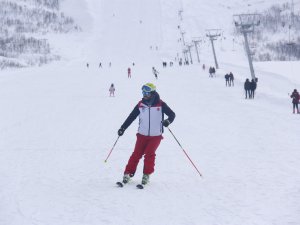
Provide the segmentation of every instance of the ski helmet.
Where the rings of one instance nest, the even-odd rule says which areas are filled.
[[[156,86],[152,83],[146,83],[146,84],[142,86],[142,90],[143,96],[150,96],[151,94],[152,93],[156,91]]]

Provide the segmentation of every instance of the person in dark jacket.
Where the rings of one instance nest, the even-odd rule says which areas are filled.
[[[209,69],[209,77],[213,77],[213,68],[211,66]]]
[[[136,171],[140,159],[144,156],[144,164],[143,171],[142,184],[147,184],[149,180],[149,176],[154,172],[155,159],[156,155],[155,153],[162,139],[163,127],[167,127],[173,122],[175,118],[175,114],[165,102],[161,100],[159,95],[156,91],[155,85],[151,83],[148,83],[142,86],[143,99],[135,106],[133,110],[118,131],[118,135],[121,136],[123,135],[125,131],[139,115],[139,125],[135,147],[133,152],[125,168],[123,179],[123,183],[128,183],[131,177],[133,177]],[[168,115],[168,119],[164,119],[164,114]]]
[[[229,86],[232,86],[230,85],[234,86],[234,77],[232,72],[230,72],[229,75]]]
[[[215,76],[216,71],[215,67],[212,67],[212,76]]]
[[[252,78],[250,85],[250,98],[254,98],[255,91],[257,87],[257,84],[255,80],[253,79]]]
[[[229,74],[227,74],[223,77],[225,78],[225,82],[226,86],[229,86]]]
[[[290,97],[294,100],[292,100],[293,106],[293,113],[295,113],[296,108],[297,110],[298,115],[300,113],[298,107],[300,97],[298,92],[297,89],[294,89],[294,90]]]
[[[247,100],[247,95],[249,99],[250,97],[250,83],[249,79],[246,79],[245,83],[244,83],[245,97]]]

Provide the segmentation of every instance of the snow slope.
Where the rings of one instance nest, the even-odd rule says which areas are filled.
[[[0,225],[70,225],[117,224],[197,225],[201,224],[222,225],[299,225],[300,218],[299,115],[292,114],[291,101],[288,95],[294,88],[300,89],[299,62],[254,63],[259,81],[255,100],[244,100],[243,83],[249,76],[248,65],[243,52],[233,51],[231,42],[215,43],[221,69],[217,71],[217,76],[212,78],[196,64],[186,67],[160,68],[162,59],[172,60],[180,45],[177,41],[178,9],[189,7],[191,20],[198,21],[195,15],[199,8],[199,3],[192,8],[188,5],[193,1],[180,1],[136,0],[118,1],[80,0],[75,4],[70,0],[65,0],[64,7],[69,7],[70,14],[77,15],[79,6],[84,10],[78,19],[85,31],[77,36],[53,37],[52,41],[64,55],[64,61],[43,67],[1,72],[0,77],[0,173]],[[103,162],[117,137],[118,129],[141,97],[141,85],[147,82],[155,83],[162,98],[175,112],[177,117],[170,127],[184,148],[202,173],[203,179],[199,176],[169,132],[165,131],[163,140],[157,152],[156,171],[151,177],[151,183],[142,191],[134,188],[142,176],[142,160],[132,183],[122,189],[115,187],[115,182],[121,179],[124,168],[134,146],[137,121],[133,123],[119,140],[108,162]],[[210,44],[201,46],[201,62],[208,66],[213,65]],[[236,79],[234,88],[225,87],[224,74],[233,71]],[[205,3],[207,8],[222,12],[219,1]],[[116,97],[108,97],[108,90],[111,83],[116,85]],[[150,70],[153,65],[161,72],[157,81]],[[222,21],[229,21],[228,14],[224,14],[224,20],[216,21],[214,25],[223,26]],[[127,79],[127,67],[132,67],[132,79]],[[203,10],[203,18],[208,18],[210,11]],[[104,68],[97,68],[100,60]],[[237,3],[231,0],[229,6]],[[158,46],[158,50],[149,48]],[[91,67],[86,67],[88,61]]]

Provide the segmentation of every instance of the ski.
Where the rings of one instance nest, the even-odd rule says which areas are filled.
[[[143,184],[139,184],[135,186],[139,189],[144,189],[144,185]]]
[[[122,182],[116,182],[116,185],[119,187],[124,187],[125,184]]]

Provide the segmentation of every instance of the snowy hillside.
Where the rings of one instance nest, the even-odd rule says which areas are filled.
[[[13,68],[18,68],[34,66],[40,66],[61,58],[60,55],[54,54],[51,47],[48,42],[48,33],[65,33],[79,31],[80,29],[74,22],[72,18],[64,15],[64,13],[60,11],[60,5],[59,0],[49,0],[45,1],[35,0],[12,0],[8,1],[0,1],[0,17],[1,21],[0,36],[0,69]]]
[[[295,88],[300,89],[299,62],[282,62],[254,63],[258,86],[254,99],[245,99],[243,87],[245,79],[251,77],[243,47],[232,43],[232,14],[245,12],[269,6],[267,1],[242,1],[232,0],[226,3],[220,0],[211,1],[113,0],[107,1],[89,0],[64,0],[61,5],[62,10],[72,17],[82,29],[81,33],[58,35],[49,35],[49,42],[61,56],[63,60],[40,67],[35,67],[14,71],[5,70],[0,73],[0,207],[0,225],[120,225],[202,225],[300,225],[300,166],[299,137],[300,115],[292,113],[290,93]],[[144,190],[138,190],[135,186],[141,181],[143,164],[141,160],[136,174],[131,182],[121,190],[114,184],[121,179],[128,159],[134,147],[138,122],[134,122],[119,139],[108,161],[104,162],[117,137],[117,131],[142,96],[141,87],[146,82],[154,82],[161,97],[176,113],[176,119],[169,127],[204,177],[200,177],[168,130],[163,134],[164,138],[157,151],[155,171]],[[201,65],[214,66],[211,46],[207,40],[200,46],[200,64],[196,63],[189,66],[180,66],[174,59],[181,50],[178,24],[185,30],[187,39],[197,36],[205,37],[205,29],[220,28],[228,38],[216,41],[215,46],[220,67],[214,78],[209,78],[207,69],[203,70]],[[225,87],[224,75],[231,71],[235,75],[234,87]],[[115,97],[109,97],[108,89],[112,82],[116,85]],[[174,67],[162,68],[162,61],[174,61]],[[157,80],[151,72],[154,65],[160,71]],[[132,71],[132,79],[127,78],[128,66]],[[178,12],[183,9],[183,21],[179,20]],[[196,62],[196,54],[193,49],[193,57]]]

